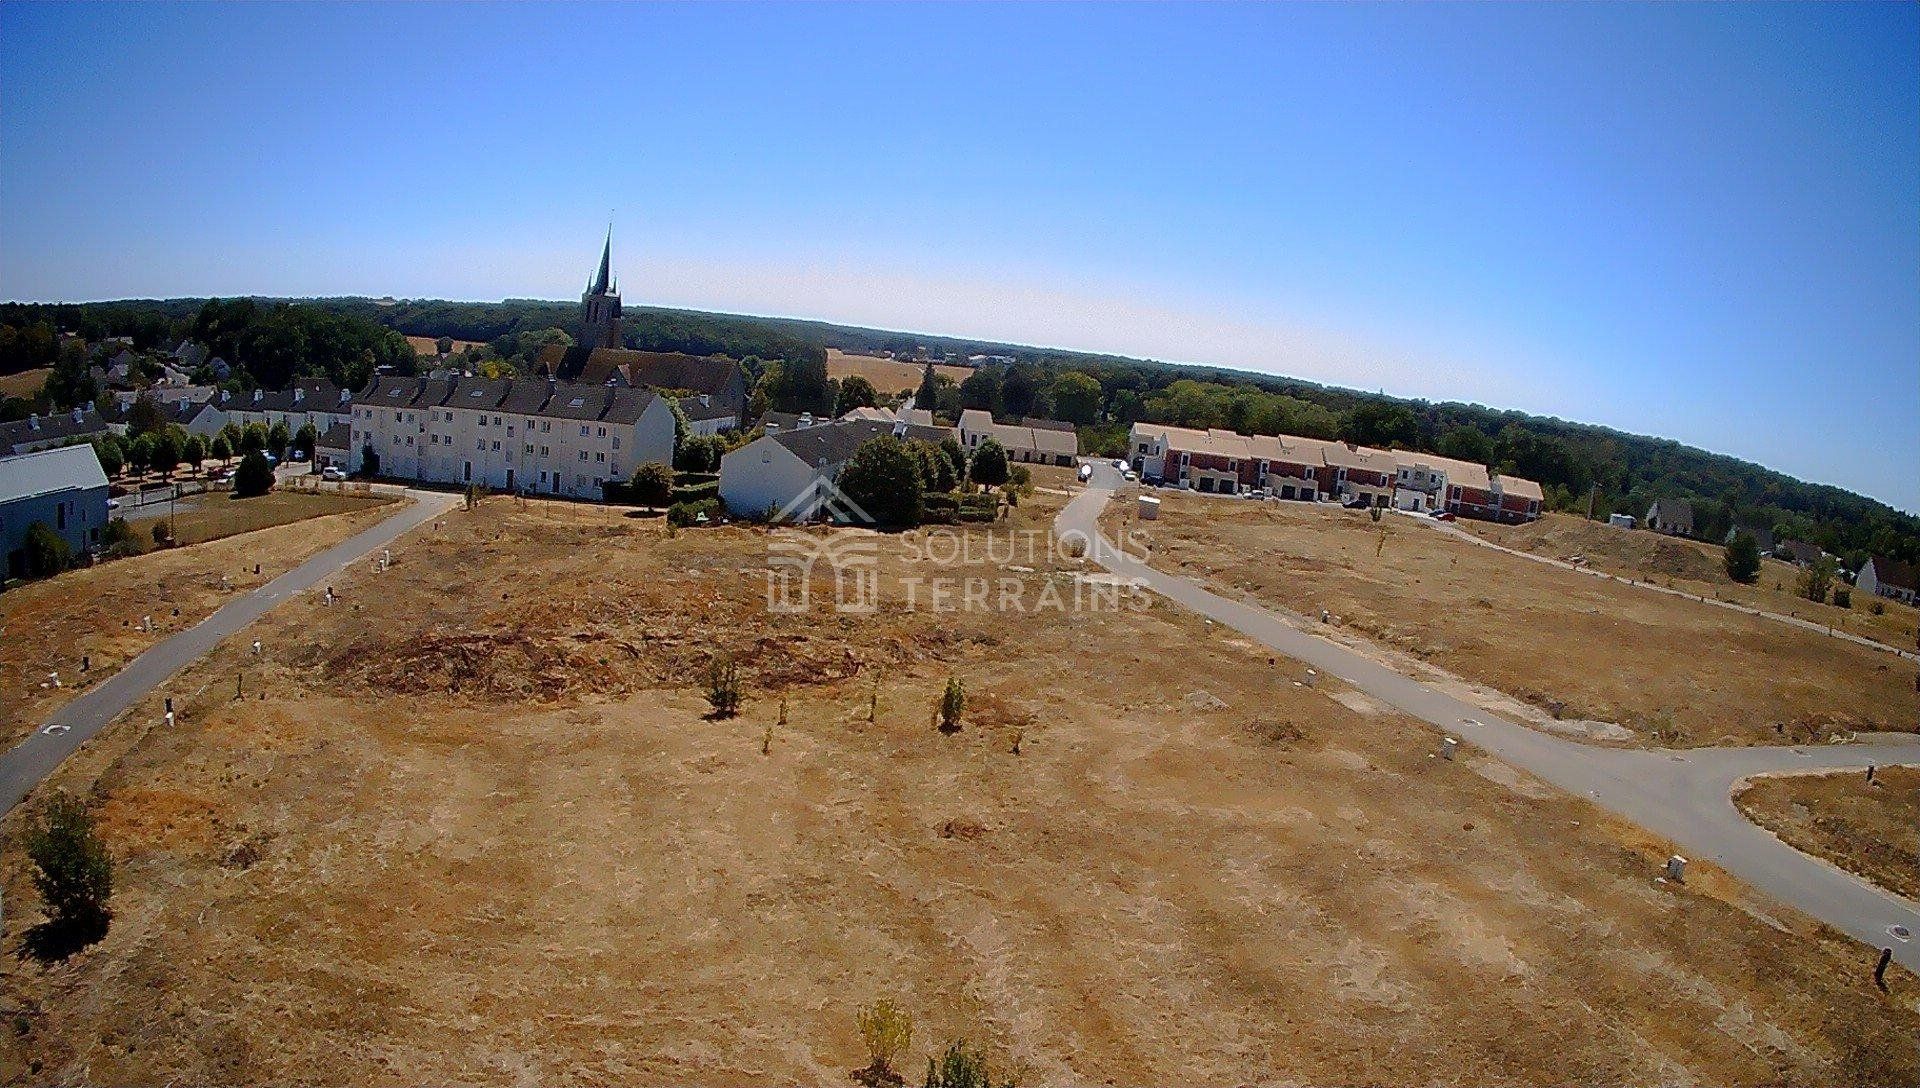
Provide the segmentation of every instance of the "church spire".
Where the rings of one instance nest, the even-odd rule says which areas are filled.
[[[604,294],[608,292],[610,283],[611,227],[610,224],[598,272],[589,290],[593,294]]]

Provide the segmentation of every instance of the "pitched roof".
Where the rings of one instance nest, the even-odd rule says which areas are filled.
[[[90,407],[44,415],[32,414],[26,419],[0,423],[0,452],[10,452],[17,446],[34,444],[101,433],[107,430],[107,420],[97,411]]]
[[[859,446],[872,439],[892,434],[899,424],[872,420],[837,420],[823,425],[778,431],[766,437],[787,449],[809,465],[837,466],[846,462]],[[905,437],[937,442],[951,436],[951,429],[941,427],[923,427],[908,424]]]
[[[81,444],[0,458],[0,504],[68,490],[108,487],[108,480],[91,445]]]
[[[636,422],[656,395],[648,390],[532,380],[465,378],[450,380],[380,377],[358,396],[360,405],[368,407],[461,408],[541,417],[625,424]]]
[[[343,422],[334,422],[316,439],[316,448],[347,451],[351,444],[351,425]]]
[[[1075,432],[1075,425],[1063,421],[1030,417],[1022,417],[1019,426],[1041,429],[1071,432]]]
[[[304,379],[283,390],[258,390],[258,399],[251,393],[236,394],[219,406],[225,411],[275,411],[279,412],[300,411],[328,411],[343,412],[350,408],[352,398],[349,393],[343,401],[343,390],[326,379]]]
[[[735,406],[710,397],[703,404],[700,396],[679,397],[677,402],[685,418],[691,422],[695,422],[736,416],[737,410]]]
[[[1501,475],[1497,479],[1502,495],[1543,502],[1545,497],[1539,484],[1531,480],[1515,476]]]
[[[538,366],[561,380],[597,385],[617,380],[631,385],[718,395],[728,393],[734,375],[739,374],[744,385],[744,373],[736,360],[720,356],[701,357],[675,352],[661,352],[605,347],[588,352],[548,344],[540,353]]]
[[[1078,452],[1077,433],[1070,429],[1063,431],[1050,428],[1038,428],[1027,425],[996,424],[988,412],[977,409],[967,409],[961,413],[960,426],[962,430],[990,436],[1002,446],[1011,450],[1029,450],[1047,454],[1073,456]]]
[[[1892,586],[1910,591],[1920,588],[1916,583],[1916,572],[1913,565],[1895,558],[1874,556],[1869,561],[1873,567],[1876,580],[1881,584]]]

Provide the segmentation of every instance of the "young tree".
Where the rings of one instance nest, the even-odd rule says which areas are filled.
[[[1761,559],[1756,538],[1750,532],[1742,531],[1737,533],[1726,549],[1723,559],[1723,566],[1729,577],[1738,583],[1751,584],[1757,581],[1761,568]]]
[[[363,446],[362,455],[362,474],[369,477],[379,476],[380,464],[380,456],[373,444],[368,443]]]
[[[124,467],[124,458],[118,440],[110,434],[95,437],[91,443],[105,473],[110,476],[118,475]]]
[[[889,434],[868,440],[856,449],[843,469],[837,483],[842,493],[880,525],[907,528],[919,525],[923,517],[925,492],[918,460],[905,442]]]
[[[630,485],[633,498],[642,505],[651,508],[659,508],[670,501],[674,484],[673,470],[661,462],[647,462],[638,467],[632,478]]]
[[[36,578],[48,577],[65,569],[71,563],[71,550],[66,540],[43,521],[35,521],[29,525],[23,540],[26,572],[29,577]]]
[[[933,364],[929,362],[924,366],[922,377],[915,398],[914,407],[932,411],[937,408],[938,384]]]
[[[142,437],[150,440],[149,463],[153,469],[169,474],[181,459],[181,449],[178,437],[170,429],[160,429]]]
[[[903,1078],[894,1070],[894,1062],[910,1045],[913,1027],[912,1017],[889,1000],[883,999],[857,1013],[857,1024],[869,1061],[867,1066],[854,1074],[854,1078],[872,1088],[903,1083]]]
[[[233,447],[224,431],[217,433],[213,438],[208,451],[210,456],[221,461],[223,466],[230,461],[234,454]]]
[[[313,456],[318,437],[317,430],[311,422],[302,425],[294,435],[292,443],[294,449],[308,458]]]
[[[34,867],[33,881],[48,919],[28,932],[28,948],[43,958],[56,960],[104,937],[113,915],[108,905],[113,885],[112,860],[95,832],[93,817],[83,801],[59,792],[37,813],[26,829],[26,854]]]
[[[963,685],[954,677],[950,677],[945,688],[938,708],[940,732],[949,734],[960,730],[965,701]]]
[[[1798,594],[1815,603],[1824,603],[1838,568],[1831,557],[1822,553],[1801,573],[1798,584]]]
[[[284,458],[286,451],[292,440],[291,432],[284,420],[274,423],[267,433],[266,449],[274,454],[275,458]]]
[[[957,440],[950,435],[940,441],[939,447],[951,463],[956,482],[967,478],[968,470],[968,459],[966,453]]]
[[[859,375],[852,375],[842,381],[839,387],[835,413],[837,417],[858,408],[877,406],[879,397],[878,392],[868,379]]]
[[[127,448],[127,460],[136,472],[145,472],[153,460],[153,437],[149,434],[143,434],[134,438]]]
[[[453,342],[452,338],[445,336],[441,336],[436,341],[436,345],[437,353],[442,356],[451,354],[453,347]]]
[[[263,451],[267,449],[269,444],[269,431],[258,422],[249,424],[243,429],[237,449],[244,454]]]
[[[181,445],[181,457],[188,465],[190,470],[197,473],[200,469],[202,463],[207,457],[206,443],[200,435],[189,433]]]
[[[712,708],[714,718],[730,718],[735,716],[742,701],[736,663],[729,656],[720,656],[711,661],[708,668],[706,697]]]
[[[246,498],[265,494],[271,490],[275,481],[274,471],[261,452],[257,450],[246,453],[234,475],[233,494],[235,498]]]
[[[219,433],[219,437],[224,438],[231,456],[236,456],[244,451],[243,446],[244,431],[236,422],[230,421],[223,425]]]
[[[987,489],[1005,483],[1009,477],[1008,462],[1004,448],[994,439],[988,437],[977,447],[972,458],[971,479]]]

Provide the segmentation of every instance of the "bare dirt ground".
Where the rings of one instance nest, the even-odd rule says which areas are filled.
[[[1502,525],[1461,519],[1455,524],[1502,546],[1560,559],[1578,555],[1596,569],[1780,614],[1802,618],[1906,650],[1916,649],[1916,630],[1920,630],[1920,611],[1902,603],[1855,592],[1849,609],[1829,603],[1815,603],[1796,593],[1800,571],[1793,564],[1770,558],[1763,559],[1761,575],[1755,585],[1738,584],[1724,573],[1724,547],[1642,531],[1621,529],[1569,515],[1551,513],[1528,525]]]
[[[237,593],[249,591],[381,519],[385,511],[363,506],[355,511],[316,518],[187,547],[167,549],[71,571],[0,594],[0,744],[11,745],[72,696],[107,677],[151,645],[200,621]],[[58,672],[62,687],[46,687],[49,674]],[[91,671],[81,672],[83,654],[91,658]],[[142,620],[150,615],[154,630],[143,630]]]
[[[837,380],[856,375],[867,378],[881,394],[890,395],[906,390],[917,389],[922,376],[924,364],[876,357],[847,354],[836,349],[828,349],[828,376]],[[972,373],[970,367],[941,364],[935,366],[936,373],[949,378],[957,383],[962,382]]]
[[[1323,607],[1339,619],[1339,627],[1542,709],[1559,704],[1562,718],[1618,723],[1649,744],[1688,745],[1801,742],[1857,730],[1912,730],[1920,719],[1913,664],[1870,649],[1770,621],[1526,561],[1444,535],[1406,517],[1389,516],[1380,521],[1327,504],[1254,502],[1159,490],[1164,512],[1158,523],[1130,523],[1132,503],[1123,496],[1102,522],[1111,532],[1128,523],[1147,530],[1156,564],[1315,618]]]
[[[1754,780],[1734,798],[1744,814],[1798,848],[1821,857],[1910,899],[1920,900],[1920,768],[1877,768],[1873,783],[1861,772],[1813,775],[1771,776]]]
[[[298,599],[263,620],[265,698],[235,703],[223,679],[243,662],[239,639],[174,684],[184,714],[170,733],[141,707],[63,767],[53,785],[93,796],[119,865],[114,928],[104,943],[50,968],[23,959],[0,980],[0,1002],[26,1026],[0,1034],[0,1078],[103,1082],[840,1083],[861,1064],[854,1010],[889,994],[920,1021],[905,1068],[962,1035],[1032,1083],[1913,1083],[1920,1075],[1920,980],[1896,969],[1890,996],[1865,983],[1871,951],[1747,894],[1708,865],[1682,889],[1651,880],[1669,848],[1496,762],[1434,760],[1435,734],[1335,685],[1298,686],[1293,667],[1168,606],[1087,613],[905,611],[909,585],[923,609],[943,576],[1008,578],[1030,606],[1074,586],[1072,562],[1021,553],[954,568],[930,537],[878,537],[880,614],[766,616],[767,536],[741,527],[664,535],[658,520],[577,521],[564,508],[497,498],[402,539],[387,574],[358,569],[333,608]],[[749,696],[741,718],[709,721],[697,678],[716,651],[738,656]],[[0,825],[11,952],[31,915],[16,813]],[[949,675],[968,685],[965,729],[945,738],[931,727],[934,700]],[[1049,489],[1023,503],[1013,528],[1043,528],[1061,499]]]
[[[46,378],[51,374],[51,368],[36,368],[0,376],[0,396],[9,396],[30,399],[38,395],[44,386]]]

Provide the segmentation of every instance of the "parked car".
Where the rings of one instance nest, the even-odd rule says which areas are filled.
[[[305,462],[307,459],[307,455],[304,451],[294,450],[289,455],[288,460],[291,462]]]
[[[1079,466],[1078,473],[1078,478],[1082,483],[1086,482],[1090,479],[1092,472],[1092,465],[1083,463]]]
[[[338,466],[329,465],[324,468],[321,473],[323,480],[333,482],[341,482],[347,480],[347,473]]]
[[[1371,505],[1367,499],[1363,497],[1356,497],[1343,502],[1342,506],[1347,509],[1363,509],[1367,508]]]
[[[1138,480],[1138,474],[1130,468],[1123,469],[1123,479],[1128,482],[1134,482]]]
[[[1128,467],[1127,462],[1123,459],[1116,458],[1112,462],[1113,467],[1124,472]]]
[[[1431,512],[1430,516],[1435,520],[1442,521],[1453,521],[1457,520],[1456,515],[1450,511],[1442,510],[1436,510]]]

